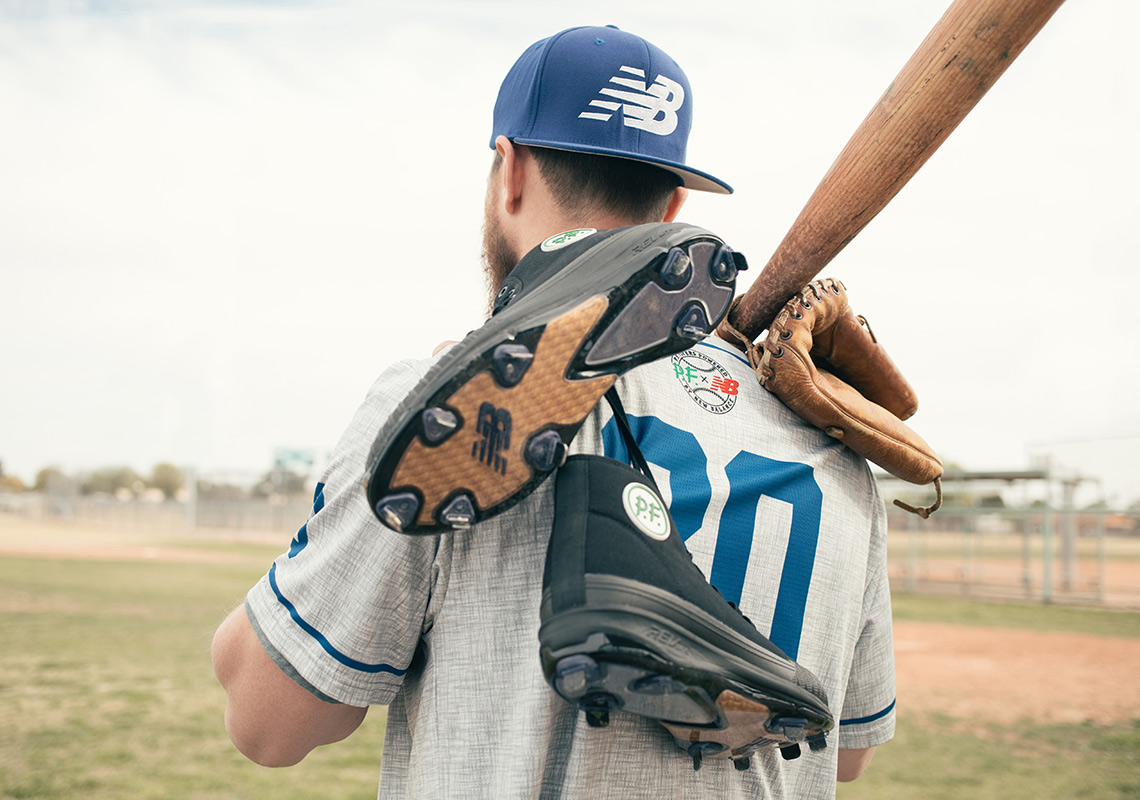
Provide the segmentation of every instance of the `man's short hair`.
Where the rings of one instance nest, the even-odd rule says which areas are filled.
[[[677,175],[652,165],[620,158],[537,147],[530,147],[542,177],[563,212],[571,216],[589,213],[613,214],[634,223],[660,221],[666,212],[674,191],[682,183]]]

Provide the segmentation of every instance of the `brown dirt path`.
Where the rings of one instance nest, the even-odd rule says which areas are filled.
[[[1140,718],[1140,639],[1079,634],[978,627],[939,623],[897,621],[894,626],[898,711],[939,712],[961,720],[1012,724],[1023,718],[1039,722],[1117,722]]]

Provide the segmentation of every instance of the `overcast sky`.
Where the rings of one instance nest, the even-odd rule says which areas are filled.
[[[121,463],[145,472],[159,460],[195,466],[204,473],[263,471],[278,447],[330,450],[375,376],[392,359],[426,355],[440,338],[458,338],[480,323],[484,305],[477,261],[491,110],[501,77],[529,43],[571,25],[613,23],[651,39],[682,63],[694,87],[696,115],[688,161],[734,185],[734,197],[693,195],[682,218],[712,229],[750,257],[758,272],[842,146],[947,6],[950,0],[745,0],[719,3],[579,1],[235,2],[117,0],[0,2],[0,381],[0,462],[29,482],[43,465],[76,470]],[[921,396],[914,426],[947,460],[972,469],[1023,469],[1041,453],[1103,480],[1112,500],[1140,498],[1137,354],[1140,332],[1135,306],[1140,117],[1133,53],[1140,8],[1133,0],[1069,0],[912,182],[824,272],[838,277]]]

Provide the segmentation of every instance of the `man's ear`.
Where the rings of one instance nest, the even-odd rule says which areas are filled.
[[[689,194],[689,190],[682,186],[678,186],[674,191],[664,216],[664,222],[674,222],[684,204]]]
[[[501,202],[505,211],[509,214],[517,213],[522,196],[524,166],[522,162],[523,155],[510,140],[500,134],[496,139],[495,143],[497,151],[502,158],[498,176]]]

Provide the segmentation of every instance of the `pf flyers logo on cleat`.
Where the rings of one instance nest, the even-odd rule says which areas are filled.
[[[502,453],[509,448],[512,422],[509,410],[505,408],[497,408],[489,402],[483,402],[480,408],[475,433],[482,438],[476,440],[472,446],[471,456],[500,474],[506,475],[507,460]]]
[[[670,531],[669,520],[665,507],[654,492],[647,486],[637,483],[631,483],[624,488],[622,496],[623,506],[631,522],[647,536],[658,541],[665,541],[669,536]]]
[[[596,228],[581,228],[563,232],[550,237],[542,242],[540,247],[543,252],[552,252],[562,248],[580,239],[598,232]]]

